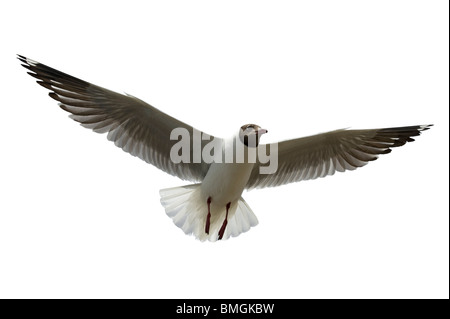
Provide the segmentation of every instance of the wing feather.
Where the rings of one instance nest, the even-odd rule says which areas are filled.
[[[120,94],[92,84],[27,58],[19,55],[18,58],[31,76],[38,79],[37,83],[50,91],[49,96],[59,102],[59,106],[65,111],[69,112],[72,119],[78,122],[83,126],[99,133],[107,133],[107,138],[125,151],[149,163],[170,174],[193,182],[202,181],[209,168],[209,163],[173,163],[170,158],[170,151],[173,145],[179,141],[170,140],[170,134],[174,128],[186,128],[190,134],[191,151],[190,158],[192,162],[192,149],[193,127],[182,122],[168,115],[139,99],[130,95]],[[202,150],[208,141],[200,141]]]
[[[270,187],[332,175],[337,171],[342,172],[355,169],[377,159],[379,155],[390,153],[392,148],[401,146],[409,142],[414,141],[413,136],[419,136],[421,132],[429,129],[433,125],[419,125],[415,126],[365,130],[338,130],[307,137],[289,140],[278,143],[278,169],[274,174],[260,175],[260,167],[264,165],[257,161],[253,169],[247,185],[247,189]],[[271,149],[271,145],[261,145],[265,147]]]

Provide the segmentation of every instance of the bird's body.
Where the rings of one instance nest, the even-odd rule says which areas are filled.
[[[247,184],[254,166],[254,163],[212,163],[210,168],[202,183],[201,189],[203,197],[206,201],[208,197],[214,198],[215,204],[224,206],[229,202],[233,202],[240,198]]]
[[[265,145],[259,144],[260,136],[268,132],[254,124],[243,125],[232,142],[212,137],[218,144],[222,154],[211,162],[203,157],[206,150],[210,150],[208,142],[202,138],[194,148],[197,130],[132,96],[117,93],[74,77],[22,56],[17,56],[30,75],[38,79],[37,83],[52,91],[49,95],[60,103],[60,107],[71,114],[71,118],[98,133],[108,133],[107,137],[117,146],[168,173],[194,184],[160,190],[161,202],[172,221],[187,234],[193,234],[197,239],[214,241],[239,235],[257,224],[258,220],[242,196],[243,191],[255,188],[272,187],[332,175],[337,171],[353,170],[377,159],[380,154],[387,154],[394,148],[415,140],[413,138],[432,125],[419,125],[404,127],[360,130],[339,130]],[[173,158],[179,152],[171,152],[182,142],[171,138],[174,131],[189,134],[185,142],[189,144],[181,158],[194,159],[196,148],[203,155],[200,161],[181,161]],[[274,150],[273,157],[266,158],[266,149]]]
[[[219,232],[225,220],[227,220],[227,226],[221,239],[225,239],[231,236],[236,236],[258,224],[256,217],[241,196],[246,187],[255,163],[250,161],[244,155],[242,163],[236,162],[236,155],[234,152],[233,163],[227,163],[224,154],[219,162],[212,162],[201,184],[184,186],[160,191],[161,197],[161,202],[165,208],[168,215],[172,217],[176,225],[182,229],[186,234],[192,233],[200,240],[214,240],[219,239]],[[241,142],[236,138],[231,141],[224,141],[223,154],[234,151],[235,143]],[[208,213],[210,214],[208,234],[204,228],[207,223]],[[208,199],[212,199],[209,205],[209,212],[208,211]],[[173,195],[178,191],[179,196]]]

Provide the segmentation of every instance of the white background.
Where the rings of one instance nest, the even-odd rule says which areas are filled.
[[[448,142],[449,126],[448,1],[145,1],[77,1],[69,4],[59,1],[18,1],[1,3],[1,106],[0,297],[122,298],[448,298],[449,280]],[[21,54],[91,82],[121,92],[130,93],[201,130],[217,136],[229,136],[245,123],[256,123],[268,129],[264,143],[342,128],[373,128],[434,123],[434,127],[411,143],[356,171],[272,189],[257,190],[242,194],[258,217],[261,224],[242,235],[224,242],[202,243],[182,233],[164,213],[157,190],[185,183],[118,149],[103,136],[84,129],[70,119],[20,65],[16,53]]]

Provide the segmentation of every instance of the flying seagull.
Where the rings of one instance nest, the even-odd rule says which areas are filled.
[[[390,153],[392,148],[414,141],[413,136],[418,136],[433,125],[423,125],[389,128],[356,130],[342,129],[316,135],[269,144],[259,144],[260,137],[268,131],[255,124],[244,124],[239,130],[233,143],[227,143],[223,140],[201,132],[139,99],[130,95],[117,93],[77,78],[20,55],[17,56],[30,75],[38,79],[37,83],[51,91],[49,96],[58,101],[61,108],[70,113],[70,117],[85,127],[99,133],[107,133],[107,138],[125,151],[153,165],[167,173],[196,184],[160,190],[161,202],[168,216],[172,218],[174,223],[187,234],[192,234],[199,240],[216,241],[238,235],[257,225],[258,220],[246,202],[241,196],[244,189],[271,187],[332,175],[337,171],[353,170],[377,159],[380,154]],[[221,150],[240,146],[244,151],[244,160],[227,162],[216,160],[205,160],[203,157],[193,161],[196,150],[202,153],[208,146],[210,139],[218,141]],[[171,152],[179,141],[171,138],[171,134],[176,128],[189,133],[188,142],[194,146],[196,133],[209,138],[197,140],[197,147],[187,147],[187,161],[174,161]],[[278,168],[270,173],[262,173],[262,169],[266,164],[260,155],[259,149],[271,149],[272,145],[277,151]],[[249,154],[258,149],[258,156],[252,160]]]

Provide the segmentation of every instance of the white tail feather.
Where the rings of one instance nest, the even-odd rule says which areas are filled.
[[[208,213],[207,204],[201,195],[201,191],[200,184],[193,184],[184,186],[164,189],[160,189],[161,203],[165,209],[168,216],[172,218],[173,222],[187,234],[192,234],[198,239],[202,241],[208,240],[215,241],[218,239],[218,232],[225,218],[226,212],[225,207],[219,207],[211,203],[211,215],[209,235],[205,233],[205,228],[206,218]],[[230,237],[235,237],[242,233],[247,231],[252,227],[258,225],[258,220],[244,199],[241,197],[236,201],[231,203],[228,215],[228,222],[222,240],[227,239]]]

